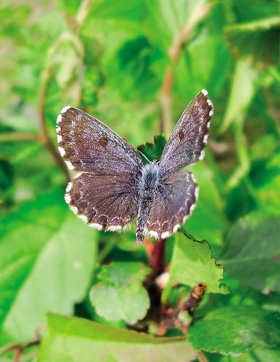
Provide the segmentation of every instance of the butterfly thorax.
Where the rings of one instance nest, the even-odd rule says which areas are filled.
[[[158,161],[154,161],[150,163],[144,166],[143,165],[141,176],[138,187],[139,187],[139,192],[141,196],[142,193],[142,196],[147,195],[148,197],[149,192],[155,189],[157,185],[159,176],[159,166],[157,162]]]
[[[159,177],[159,165],[157,161],[154,161],[142,167],[141,174],[138,186],[139,199],[138,214],[136,230],[136,236],[137,242],[142,242],[144,238],[144,232],[145,226],[149,216],[154,198],[156,188],[157,188]]]

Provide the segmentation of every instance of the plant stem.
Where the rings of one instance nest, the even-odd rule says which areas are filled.
[[[4,133],[0,135],[0,142],[20,141],[29,140],[38,141],[39,143],[40,139],[40,136],[36,134],[30,133],[10,132],[12,133]]]
[[[52,155],[57,165],[61,169],[65,176],[67,182],[71,179],[67,168],[58,151],[57,147],[53,143],[48,133],[47,129],[45,113],[45,104],[46,96],[48,85],[53,73],[53,67],[48,67],[43,70],[41,84],[39,90],[38,109],[39,107],[39,118],[41,134],[40,138],[42,142],[48,149]]]
[[[194,29],[201,20],[205,17],[208,12],[210,8],[211,4],[205,4],[205,0],[198,0],[196,4],[193,8],[193,10],[189,20],[183,27],[181,31],[175,34],[172,44],[168,51],[172,64],[175,65],[178,61],[181,53],[189,39]],[[172,86],[174,78],[174,73],[171,65],[168,65],[165,72],[160,99],[162,121],[161,126],[161,131],[168,136],[170,135],[172,129],[171,108],[172,107],[171,94]]]
[[[78,12],[75,18],[79,26],[80,27],[85,20],[88,15],[95,0],[84,0],[81,4],[79,8]]]
[[[14,350],[16,351],[15,361],[17,361],[18,355],[19,355],[23,352],[22,351],[30,347],[41,344],[40,343],[40,338],[38,338],[36,337],[35,339],[30,341],[26,343],[22,343],[14,342],[6,345],[1,348],[0,349],[0,357],[2,357],[6,354]]]
[[[81,59],[84,54],[83,46],[78,36],[68,31],[62,35],[49,50],[50,60],[46,64],[45,68],[42,73],[40,89],[39,90],[39,98],[38,102],[40,127],[41,131],[41,138],[42,142],[48,149],[52,155],[56,163],[65,175],[66,181],[70,181],[70,176],[67,168],[58,151],[57,147],[53,143],[48,133],[47,128],[45,113],[45,104],[48,86],[51,79],[53,75],[54,69],[54,55],[60,44],[65,40],[70,39]],[[76,33],[78,34],[82,25],[89,13],[94,2],[94,0],[84,0],[81,4],[75,18],[78,26]]]
[[[207,358],[202,350],[198,351],[196,351],[198,360],[200,361],[198,362],[209,362]]]
[[[149,256],[150,262],[150,264],[153,270],[158,274],[162,273],[164,270],[165,269],[164,258],[165,251],[166,239],[161,239],[157,241],[156,242],[153,246],[153,248]]]

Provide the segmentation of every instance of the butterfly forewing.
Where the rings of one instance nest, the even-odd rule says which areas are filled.
[[[161,174],[166,175],[178,171],[184,167],[194,164],[199,160],[203,159],[204,155],[204,151],[203,149],[207,141],[211,119],[214,111],[213,105],[207,94],[208,94],[205,89],[198,94],[182,114],[169,139],[163,151],[160,162]]]
[[[142,166],[142,160],[134,148],[124,139],[119,136],[103,123],[86,113],[78,109],[70,107],[65,107],[62,111],[58,118],[57,125],[57,137],[59,146],[59,150],[68,165],[69,169],[84,172],[94,172],[94,174],[117,174],[138,173]]]
[[[173,174],[171,174],[159,180],[159,185],[155,193],[155,197],[151,211],[148,219],[146,232],[152,236],[163,239],[168,237],[178,230],[180,227],[191,214],[196,204],[199,189],[194,178],[190,172],[185,170],[181,170]]]

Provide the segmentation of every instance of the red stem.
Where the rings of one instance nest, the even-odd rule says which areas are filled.
[[[155,243],[151,249],[149,254],[150,264],[153,270],[158,274],[162,273],[165,269],[164,258],[165,249],[166,239],[160,239]]]

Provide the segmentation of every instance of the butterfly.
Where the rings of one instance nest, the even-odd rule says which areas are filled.
[[[131,145],[102,122],[81,110],[68,106],[63,108],[57,119],[57,134],[58,148],[69,169],[77,172],[67,186],[65,200],[76,215],[91,227],[101,230],[112,231],[120,231],[127,228],[133,220],[137,219],[136,224],[136,241],[141,243],[146,235],[161,239],[166,239],[178,230],[185,222],[195,208],[198,197],[199,188],[192,173],[181,168],[189,166],[204,158],[205,153],[203,149],[207,141],[212,116],[214,112],[214,107],[208,96],[208,92],[204,89],[196,96],[182,114],[164,148],[160,159],[144,164],[138,152]]]

